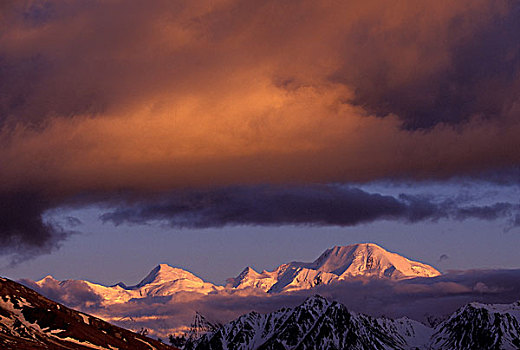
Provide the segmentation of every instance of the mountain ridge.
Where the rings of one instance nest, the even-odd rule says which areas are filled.
[[[204,295],[224,291],[245,290],[249,289],[274,294],[309,289],[316,286],[354,278],[378,278],[392,280],[399,280],[417,277],[437,277],[441,273],[429,265],[408,259],[397,254],[389,252],[374,243],[362,243],[345,246],[336,246],[326,250],[314,261],[309,263],[301,262],[292,262],[280,265],[272,271],[257,272],[251,267],[246,267],[237,277],[228,279],[225,287],[207,282],[190,272],[164,263],[158,265],[136,285],[128,286],[122,282],[111,286],[107,286],[83,280],[72,280],[58,281],[49,275],[34,283],[41,288],[48,284],[53,284],[63,287],[78,282],[85,283],[92,291],[100,296],[105,304],[122,303],[137,298],[161,296],[169,296],[183,292],[192,292]]]
[[[497,349],[520,349],[520,301],[512,304],[492,304],[470,303],[460,308],[434,328],[408,318],[391,319],[383,317],[377,318],[350,311],[340,303],[316,295],[306,299],[303,303],[293,308],[283,308],[270,313],[260,314],[254,311],[243,315],[225,324],[218,329],[207,333],[196,339],[189,339],[183,350],[239,349],[244,350],[272,350],[351,349],[448,350]]]
[[[220,349],[240,349],[244,350],[263,349],[370,349],[409,349],[408,342],[412,343],[411,338],[424,346],[433,332],[419,322],[407,319],[394,320],[386,319],[376,319],[366,315],[349,312],[343,304],[332,302],[318,295],[306,299],[302,304],[293,308],[283,308],[269,314],[260,314],[253,311],[238,318],[224,325],[216,331],[207,333],[196,340],[189,341],[184,348],[185,350]],[[407,335],[412,333],[427,337],[421,340]]]
[[[399,280],[417,277],[432,277],[439,276],[440,272],[426,264],[410,260],[395,253],[392,253],[373,243],[361,243],[345,246],[336,246],[325,251],[313,262],[309,263],[301,262],[293,262],[281,265],[272,271],[263,271],[259,273],[249,267],[245,269],[235,278],[228,279],[228,284],[237,289],[243,289],[252,287],[261,289],[268,293],[277,293],[312,288],[318,285],[359,277],[380,278],[395,280]]]
[[[106,320],[133,329],[138,329],[143,326],[153,328],[164,338],[170,332],[178,334],[186,330],[190,317],[184,313],[182,326],[170,317],[162,314],[141,315],[134,309],[141,305],[146,308],[161,304],[170,307],[177,303],[185,303],[189,300],[202,300],[254,297],[291,293],[311,291],[315,286],[325,286],[351,280],[356,283],[360,281],[364,283],[383,279],[385,284],[396,284],[402,277],[411,278],[422,275],[410,271],[412,266],[427,266],[389,252],[373,244],[359,244],[342,247],[334,247],[325,251],[313,262],[294,262],[280,265],[273,271],[263,271],[259,273],[250,267],[245,268],[237,278],[228,280],[227,286],[215,285],[205,281],[191,272],[164,264],[157,265],[137,284],[128,286],[121,282],[115,285],[107,286],[83,280],[71,280],[59,281],[49,276],[35,282],[29,280],[21,281],[28,286],[57,301],[93,314]],[[437,270],[430,268],[431,275],[440,274]],[[176,325],[169,329],[165,320]],[[133,317],[127,317],[126,309],[133,313]],[[384,272],[392,268],[392,275]]]

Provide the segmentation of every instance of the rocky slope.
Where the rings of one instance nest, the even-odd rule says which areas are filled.
[[[119,349],[137,349],[164,350],[173,348],[146,337],[112,325],[95,317],[72,310],[64,306],[49,300],[30,289],[8,279],[0,278],[0,348],[5,349],[104,349],[108,350]]]
[[[431,349],[520,349],[520,301],[513,304],[493,304],[489,305],[477,303],[473,303],[466,305],[450,316],[451,317],[437,327],[431,342]]]

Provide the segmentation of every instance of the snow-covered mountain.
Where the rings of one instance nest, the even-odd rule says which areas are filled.
[[[34,291],[8,279],[0,278],[0,349],[97,349],[101,350],[120,349],[154,349],[159,350],[172,348],[157,341],[112,325],[97,318],[68,308],[45,298]]]
[[[330,302],[318,295],[307,299],[303,304],[294,308],[285,308],[269,314],[249,313],[223,326],[216,331],[206,334],[197,340],[189,342],[183,349],[234,349],[241,350],[252,349],[330,349],[411,349],[417,347],[424,348],[433,333],[432,329],[418,322],[406,318],[397,320],[383,319],[377,319],[366,315],[349,312],[345,306],[336,302]]]
[[[416,321],[404,318],[394,320],[386,318],[376,318],[348,311],[345,306],[336,302],[331,302],[319,296],[313,296],[295,308],[285,308],[268,314],[248,313],[197,339],[188,341],[184,348],[186,350],[212,349],[259,350],[275,349],[279,350],[306,349],[392,349],[445,350],[496,349],[520,349],[520,303],[490,305],[471,303],[461,308],[434,328],[429,327]]]
[[[315,286],[341,280],[358,277],[382,278],[396,280],[418,277],[433,277],[441,274],[432,267],[422,263],[412,261],[397,254],[389,252],[375,244],[367,243],[344,246],[339,246],[326,250],[318,259],[311,263],[293,262],[281,265],[273,271],[265,271],[259,273],[248,267],[236,278],[229,279],[226,287],[212,284],[183,269],[172,267],[166,264],[161,264],[154,268],[141,282],[134,286],[127,286],[123,283],[119,283],[113,286],[105,286],[87,281],[77,280],[58,281],[51,276],[44,277],[33,285],[41,291],[61,289],[73,290],[72,285],[79,283],[85,284],[88,288],[102,300],[104,305],[123,303],[133,299],[161,296],[171,296],[181,292],[187,292],[205,295],[225,290],[243,290],[247,288],[252,288],[270,293],[278,293],[305,289],[309,289]]]
[[[190,272],[163,263],[156,267],[136,285],[128,286],[123,283],[107,286],[82,280],[68,280],[60,281],[48,276],[36,282],[24,279],[23,284],[56,301],[130,329],[137,330],[143,327],[148,328],[153,334],[164,338],[170,334],[181,334],[188,329],[193,314],[197,311],[203,311],[195,304],[195,300],[200,300],[200,305],[204,305],[205,301],[215,297],[224,298],[255,296],[289,293],[293,291],[308,290],[318,285],[325,285],[337,281],[362,278],[381,279],[388,281],[398,281],[414,277],[438,276],[439,272],[428,265],[411,261],[394,253],[390,253],[374,244],[359,244],[343,247],[335,247],[326,251],[315,261],[311,263],[294,262],[282,265],[270,272],[266,271],[259,273],[249,268],[225,286],[221,286],[206,282]],[[192,303],[193,307],[181,314],[158,313],[155,309],[144,314],[138,310],[142,308],[153,308],[152,305],[163,305],[165,309],[172,309],[178,304]],[[243,311],[229,314],[229,318],[221,318],[210,315],[215,321],[224,322],[252,309],[243,306]]]
[[[357,277],[366,277],[398,280],[419,277],[434,277],[440,275],[439,271],[428,265],[410,260],[395,253],[389,252],[375,244],[368,243],[345,246],[337,246],[327,250],[317,259],[313,263],[293,262],[281,265],[272,271],[264,271],[260,273],[249,267],[244,270],[235,278],[228,280],[229,286],[236,289],[257,288],[270,293],[276,293],[313,288],[314,286]]]
[[[119,283],[113,286],[105,286],[87,281],[79,280],[81,281],[72,280],[58,281],[51,276],[47,276],[41,280],[35,282],[36,286],[44,290],[48,287],[53,289],[58,288],[66,289],[73,284],[82,283],[86,284],[93,293],[97,294],[106,305],[128,302],[130,299],[160,296],[169,296],[181,292],[192,292],[206,295],[223,289],[225,287],[220,286],[216,286],[203,280],[191,273],[182,269],[172,267],[166,264],[160,264],[151,271],[141,282],[134,286],[127,286],[123,283]]]
[[[131,291],[138,291],[140,296],[166,296],[171,295],[180,291],[189,292],[195,292],[203,294],[207,294],[222,289],[222,287],[216,286],[201,279],[188,271],[178,268],[172,267],[166,264],[161,264],[154,268],[138,285],[127,287],[123,284],[119,284],[123,289]]]
[[[475,349],[520,349],[520,301],[512,304],[488,304],[472,303],[463,307],[456,312],[448,319],[437,327],[431,342],[431,349],[462,349],[466,350]]]

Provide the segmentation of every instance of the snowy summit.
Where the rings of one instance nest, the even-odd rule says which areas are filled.
[[[321,284],[327,284],[335,281],[358,277],[382,278],[386,279],[399,280],[417,277],[432,277],[439,276],[440,272],[428,265],[410,260],[395,253],[392,253],[373,243],[363,243],[345,246],[337,246],[327,250],[317,259],[313,263],[293,262],[281,265],[273,271],[265,271],[259,273],[248,267],[237,277],[228,281],[233,288],[241,289],[246,288],[259,288],[270,293],[275,293],[294,290],[308,289]]]

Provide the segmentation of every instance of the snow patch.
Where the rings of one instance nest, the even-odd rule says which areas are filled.
[[[70,337],[62,338],[56,337],[58,338],[64,341],[65,341],[80,345],[94,349],[101,350],[109,350],[111,349],[107,348],[97,345],[91,343],[87,341],[81,341]]]
[[[141,339],[136,337],[135,339],[145,344],[152,350],[157,350],[156,348],[151,345],[147,342]]]
[[[86,315],[82,313],[78,313],[82,318],[84,323],[88,325],[90,325],[90,318]]]

